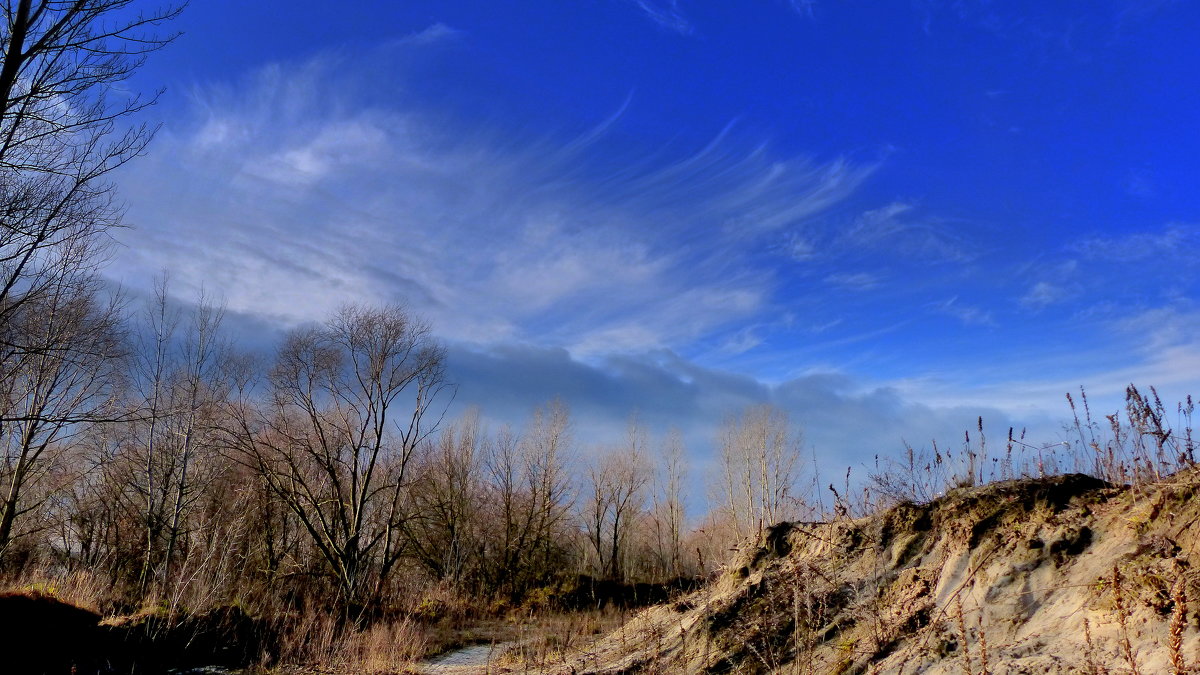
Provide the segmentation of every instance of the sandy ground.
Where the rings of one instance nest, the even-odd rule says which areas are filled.
[[[958,489],[929,505],[904,504],[869,518],[778,526],[707,588],[675,603],[646,610],[590,648],[537,672],[592,674],[728,672],[733,673],[926,673],[930,674],[1143,673],[1200,672],[1200,573],[1200,474],[1193,470],[1152,486],[1134,489],[1110,486],[1080,475]]]

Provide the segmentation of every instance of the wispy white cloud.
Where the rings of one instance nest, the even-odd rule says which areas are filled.
[[[829,275],[825,277],[825,281],[831,285],[845,289],[859,291],[864,291],[872,289],[878,286],[880,281],[876,275],[864,272],[856,273],[838,273]]]
[[[811,239],[799,233],[790,233],[786,238],[785,250],[790,257],[798,261],[804,261],[814,259],[817,255],[817,246]]]
[[[1079,258],[1074,257],[1056,260],[1040,256],[1016,267],[1012,277],[1028,281],[1024,292],[1017,298],[1017,302],[1022,308],[1038,311],[1054,305],[1064,305],[1084,295],[1086,278],[1080,272]]]
[[[680,0],[627,0],[634,4],[649,18],[661,27],[681,35],[689,36],[697,34],[697,29],[694,22],[690,20],[681,6]],[[818,4],[817,0],[783,0],[780,4],[785,5],[798,15],[808,18],[815,18],[815,9]]]
[[[832,329],[842,324],[844,320],[840,318],[821,323],[807,326],[806,330],[813,334],[820,334]]]
[[[399,43],[417,46],[425,46],[440,43],[458,38],[463,35],[462,31],[448,26],[439,21],[421,30],[400,38]]]
[[[933,307],[939,312],[953,317],[967,325],[993,325],[995,322],[991,311],[961,302],[958,296],[954,296],[943,301],[934,304]]]
[[[1021,304],[1035,309],[1039,309],[1062,302],[1072,296],[1071,291],[1067,288],[1044,281],[1040,281],[1033,284],[1028,291],[1020,300]]]
[[[1112,321],[1115,328],[1133,341],[1138,351],[1147,356],[1153,356],[1174,350],[1193,350],[1200,355],[1200,308],[1192,301],[1186,300],[1177,303],[1145,309],[1117,317]],[[1200,370],[1192,369],[1192,373],[1200,373]]]
[[[639,8],[653,21],[664,28],[683,35],[690,35],[694,33],[695,29],[691,22],[686,18],[680,9],[678,0],[634,0]]]
[[[381,99],[372,85],[379,70],[391,72],[403,89],[408,60],[456,32],[437,26],[372,55],[322,55],[305,62],[266,66],[240,82],[196,88],[191,119],[170,123],[145,159],[120,176],[135,230],[111,273],[130,285],[144,284],[158,268],[172,268],[181,294],[203,285],[222,293],[233,311],[270,317],[285,324],[320,318],[345,300],[405,301],[427,316],[446,338],[484,343],[512,339],[567,346],[575,353],[589,355],[675,346],[760,313],[770,304],[776,280],[750,258],[763,237],[812,217],[850,195],[875,165],[775,156],[767,147],[738,141],[728,129],[700,151],[681,156],[668,150],[612,161],[606,132],[620,121],[617,113],[586,134],[564,137],[544,132],[466,126],[409,95]]]
[[[1195,251],[1200,250],[1200,227],[1184,223],[1171,223],[1158,230],[1138,232],[1112,237],[1093,237],[1081,240],[1072,248],[1080,254],[1090,258],[1113,262],[1125,263],[1170,258],[1180,262],[1195,263]]]
[[[737,331],[733,334],[727,337],[721,344],[721,349],[727,353],[736,355],[745,353],[761,345],[763,341],[761,336],[758,333],[758,327],[752,325]]]
[[[903,215],[913,211],[913,204],[897,201],[875,209],[865,211],[857,220],[854,226],[854,231],[867,233],[871,236],[881,236],[900,231],[903,227],[899,219]]]
[[[822,262],[875,259],[903,265],[958,264],[970,262],[977,256],[966,240],[965,227],[957,227],[935,216],[922,214],[917,205],[902,201],[893,201],[882,206],[866,210],[847,220],[836,219],[818,223],[811,220],[795,219],[803,225],[787,231],[780,247],[786,255],[800,262]],[[846,194],[830,192],[826,203],[813,199],[809,205],[829,206],[844,198]],[[842,190],[849,185],[836,173],[832,186]],[[840,269],[829,274],[843,275],[852,273]]]
[[[973,255],[960,240],[958,233],[935,218],[918,216],[915,204],[897,201],[875,209],[865,211],[852,223],[843,236],[847,246],[886,249],[896,256],[909,256],[923,263],[962,262],[972,259]]]

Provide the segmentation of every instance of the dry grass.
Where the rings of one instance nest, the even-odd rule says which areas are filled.
[[[398,672],[424,657],[427,645],[425,633],[421,627],[410,620],[404,619],[396,621],[379,623],[360,631],[352,631],[341,636],[332,657],[325,662],[359,673],[389,673]]]
[[[44,567],[30,569],[0,585],[0,592],[34,593],[49,596],[72,605],[103,615],[111,614],[119,599],[110,582],[104,579],[100,575],[84,570],[78,570],[67,573],[57,574]]]
[[[319,667],[333,672],[370,674],[402,672],[425,657],[429,644],[428,632],[422,625],[407,618],[389,621],[379,621],[363,629],[347,628],[338,617],[324,613],[310,612],[291,617],[291,624],[283,626],[278,662],[295,666]]]
[[[547,613],[528,617],[516,625],[510,639],[517,645],[505,654],[503,661],[505,665],[527,669],[544,669],[579,656],[584,653],[599,638],[625,626],[631,615],[625,611],[617,609],[604,609],[584,612],[564,613]]]

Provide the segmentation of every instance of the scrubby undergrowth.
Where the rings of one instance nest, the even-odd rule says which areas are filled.
[[[645,611],[589,647],[582,631],[578,643],[521,651],[487,667],[487,672],[624,673],[1169,673],[1200,672],[1200,618],[1188,599],[1200,598],[1200,469],[1188,469],[1156,483],[1119,487],[1082,474],[999,482],[982,487],[959,488],[928,504],[900,503],[868,517],[785,523],[770,528],[757,545],[743,550],[709,586]],[[224,663],[250,663],[263,632],[242,615],[199,618],[168,632],[150,615],[97,625],[98,614],[36,598],[5,600],[30,606],[0,613],[16,622],[4,629],[5,635],[21,634],[24,655],[67,657],[63,665],[98,665],[49,648],[70,633],[81,654],[113,653],[105,671],[137,655],[161,666],[186,665],[190,649],[213,655],[215,638],[243,647]]]
[[[758,546],[745,550],[710,586],[673,603],[649,609],[585,653],[555,668],[578,673],[1153,673],[1200,672],[1200,627],[1192,599],[1199,599],[1200,472],[1189,469],[1150,485],[1118,487],[1082,474],[1001,482],[982,487],[957,489],[928,504],[902,503],[868,517],[816,523],[783,523],[769,530]]]

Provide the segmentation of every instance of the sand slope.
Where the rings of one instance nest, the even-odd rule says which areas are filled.
[[[901,504],[872,517],[823,523],[784,523],[772,529],[758,546],[744,552],[724,574],[706,588],[670,605],[651,608],[555,672],[580,673],[1132,673],[1172,673],[1172,652],[1185,658],[1188,672],[1200,672],[1200,574],[1200,473],[1192,469],[1156,484],[1139,488],[1115,487],[1086,476],[1072,475],[959,489],[928,505]],[[1183,649],[1168,647],[1174,621]],[[1192,604],[1175,602],[1182,591]]]

